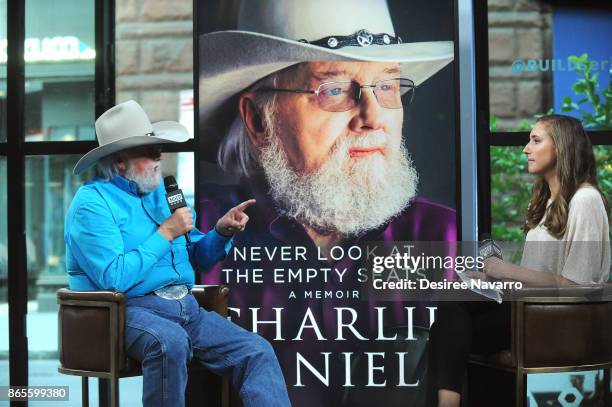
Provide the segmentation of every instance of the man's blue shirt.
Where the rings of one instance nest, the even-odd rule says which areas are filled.
[[[191,244],[187,245],[185,237],[181,235],[170,242],[156,231],[171,214],[165,196],[163,183],[153,192],[139,196],[135,183],[119,175],[115,176],[108,181],[96,178],[82,186],[77,192],[68,210],[65,222],[66,260],[70,289],[77,291],[114,290],[124,292],[127,298],[145,295],[164,286],[175,284],[185,284],[191,287],[194,283],[194,270],[192,265],[205,269],[224,258],[231,248],[231,238],[221,236],[214,230],[205,234],[196,229],[190,231]]]

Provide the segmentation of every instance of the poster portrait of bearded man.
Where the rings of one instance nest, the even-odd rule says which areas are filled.
[[[344,304],[364,316],[353,326],[365,333],[374,325],[370,317],[377,300],[360,296],[326,299],[300,296],[306,289],[324,292],[354,292],[365,280],[359,281],[356,262],[329,260],[331,251],[372,242],[457,241],[457,222],[452,198],[441,202],[417,195],[420,190],[455,180],[454,168],[440,147],[443,141],[430,140],[432,154],[415,157],[406,142],[405,115],[423,85],[454,61],[453,41],[405,41],[395,30],[391,13],[386,0],[333,1],[241,1],[233,29],[209,30],[199,35],[199,95],[198,104],[199,134],[202,145],[199,210],[203,228],[219,213],[245,199],[257,200],[249,210],[249,228],[234,237],[235,250],[244,254],[253,249],[305,248],[307,256],[283,261],[277,256],[273,258],[232,255],[201,275],[205,283],[229,283],[232,320],[250,329],[255,307],[258,321],[275,321],[275,309],[282,309],[283,341],[297,333],[306,308],[320,324],[322,333],[336,332],[333,307]],[[295,350],[313,355],[340,347],[350,352],[357,349],[352,341],[318,343],[316,337],[303,337],[305,343],[273,342],[284,372],[291,376],[296,369]],[[334,390],[319,387],[317,391],[289,388],[293,405],[341,405],[342,386],[336,381]],[[273,268],[297,270],[332,268],[347,269],[344,281],[332,278],[273,283]],[[230,274],[238,270],[244,273],[260,268],[264,276],[259,284],[245,278],[240,283]],[[394,302],[390,327],[405,323],[404,302]],[[257,332],[272,340],[277,335],[274,324],[259,324]],[[417,161],[435,167],[425,178],[420,177]],[[437,104],[453,103],[452,83],[440,85],[452,91]],[[453,144],[455,135],[453,127],[444,130]],[[454,184],[440,193],[454,197]],[[441,167],[454,169],[440,174]],[[296,380],[286,376],[288,385]]]

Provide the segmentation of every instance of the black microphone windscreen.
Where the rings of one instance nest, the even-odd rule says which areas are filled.
[[[178,189],[178,185],[176,180],[174,176],[166,176],[164,179],[164,184],[166,192],[170,192],[174,191]]]

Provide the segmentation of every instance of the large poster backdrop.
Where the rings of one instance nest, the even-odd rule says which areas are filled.
[[[427,330],[434,317],[435,303],[371,296],[372,271],[366,262],[380,245],[419,241],[456,241],[456,220],[455,100],[453,76],[454,2],[364,0],[360,1],[231,1],[211,0],[198,2],[199,58],[199,104],[200,138],[204,148],[200,177],[199,227],[208,231],[223,212],[245,200],[255,198],[258,202],[247,211],[250,220],[245,230],[234,238],[234,245],[227,259],[201,274],[204,283],[227,283],[231,288],[231,319],[245,328],[260,333],[272,343],[280,360],[293,406],[386,405],[420,405],[425,394],[424,373]]]

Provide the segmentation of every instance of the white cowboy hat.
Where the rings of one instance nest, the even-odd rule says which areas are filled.
[[[405,43],[394,31],[386,0],[241,0],[236,31],[220,31],[201,35],[199,43],[200,68],[199,77],[199,104],[200,120],[204,122],[216,114],[225,102],[263,77],[299,62],[332,60],[345,61],[370,61],[399,62],[402,75],[419,85],[453,60],[453,41]]]
[[[152,124],[146,113],[137,102],[130,100],[112,107],[101,115],[95,122],[96,135],[100,146],[90,151],[79,160],[73,170],[74,174],[79,174],[104,157],[121,150],[144,145],[187,141],[190,137],[188,131],[182,124],[172,121],[162,121]]]

